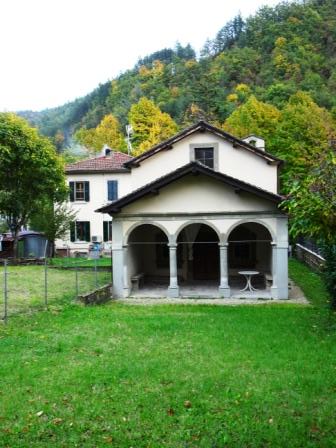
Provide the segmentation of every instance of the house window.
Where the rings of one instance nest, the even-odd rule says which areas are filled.
[[[89,202],[90,200],[90,193],[89,182],[87,181],[78,181],[76,182],[69,182],[70,194],[70,200],[71,202],[82,201]]]
[[[76,221],[72,223],[70,230],[70,239],[72,242],[79,241],[83,241],[90,242],[90,222],[88,221]]]
[[[103,238],[104,242],[111,241],[112,241],[112,221],[103,221]]]
[[[200,162],[206,166],[210,168],[214,168],[214,148],[212,147],[203,147],[201,148],[195,148],[195,160]]]
[[[112,180],[107,182],[108,192],[108,201],[114,201],[118,199],[118,181],[114,180]]]

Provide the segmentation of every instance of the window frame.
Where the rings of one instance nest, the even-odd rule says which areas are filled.
[[[218,156],[218,149],[219,145],[218,142],[210,142],[206,143],[194,143],[190,144],[190,160],[193,161],[197,161],[196,156],[196,149],[200,149],[211,148],[213,149],[213,168],[208,167],[208,165],[202,164],[205,166],[216,171],[220,170],[219,169]]]
[[[70,197],[70,202],[82,202],[80,203],[86,202],[90,202],[90,182],[88,181],[81,180],[77,180],[75,181],[69,181]],[[77,184],[83,184],[83,188],[79,190],[82,194],[80,198],[76,197],[78,193]]]
[[[90,221],[74,221],[71,223],[70,234],[70,241],[75,243],[78,242],[82,243],[85,242],[91,242],[91,228]],[[83,230],[84,238],[84,239],[77,238],[79,233],[78,230],[78,226],[80,225],[83,224],[87,225],[87,229]]]

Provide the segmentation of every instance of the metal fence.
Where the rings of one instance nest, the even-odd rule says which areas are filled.
[[[112,282],[111,258],[97,259],[69,259],[55,258],[57,259],[33,260],[23,260],[19,262],[10,259],[0,260],[0,318],[5,322],[14,314],[27,313],[48,308],[55,309],[59,306],[74,299],[80,295],[86,294],[102,286]]]

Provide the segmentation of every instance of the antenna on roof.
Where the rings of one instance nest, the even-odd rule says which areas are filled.
[[[132,149],[131,136],[133,133],[133,129],[131,125],[129,124],[127,124],[126,127],[126,132],[127,136],[125,140],[126,140],[127,144],[128,151],[128,155],[131,155]]]

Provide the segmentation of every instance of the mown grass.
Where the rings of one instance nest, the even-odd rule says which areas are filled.
[[[45,306],[45,275],[44,266],[9,266],[7,278],[8,298],[8,312],[9,316],[13,315],[17,313],[26,312],[42,308]],[[60,305],[68,303],[74,299],[76,295],[76,272],[72,269],[68,270],[53,268],[48,268],[47,273],[47,301],[49,305]],[[78,269],[78,290],[79,294],[83,294],[96,288],[96,274],[93,269],[89,270],[88,269],[82,270]],[[4,316],[4,267],[0,265],[0,317]],[[97,285],[100,286],[111,281],[111,272],[98,270],[97,273]]]
[[[0,445],[11,447],[161,447],[331,447],[336,445],[334,414],[336,402],[336,333],[321,327],[318,320],[319,310],[318,306],[278,305],[227,307],[203,306],[127,306],[113,303],[105,306],[86,308],[70,305],[61,309],[13,319],[0,330]],[[309,289],[316,298],[321,284],[316,278]],[[300,265],[291,264],[291,271],[301,269]],[[304,276],[298,275],[298,284]]]
[[[62,267],[72,267],[76,266],[81,267],[90,267],[94,268],[95,266],[100,267],[104,267],[108,268],[111,267],[111,257],[102,257],[97,259],[85,258],[63,257],[57,257],[49,259],[50,265]]]

